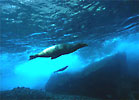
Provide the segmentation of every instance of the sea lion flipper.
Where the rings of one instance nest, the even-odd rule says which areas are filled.
[[[54,59],[58,57],[56,57],[51,57],[51,59]]]
[[[54,59],[54,57],[51,57],[51,59]]]
[[[56,56],[52,56],[51,59],[54,59],[60,56],[60,55]]]

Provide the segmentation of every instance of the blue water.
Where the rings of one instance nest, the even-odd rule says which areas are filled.
[[[132,60],[136,61],[134,62],[139,62],[139,58],[138,60],[139,54],[139,34],[137,33],[134,35],[132,35],[125,38],[123,37],[119,37],[104,41],[101,49],[99,48],[101,52],[100,52],[96,50],[94,55],[94,53],[90,50],[94,46],[83,48],[80,50],[70,54],[64,55],[56,59],[51,60],[50,58],[37,58],[30,61],[27,59],[29,59],[29,55],[35,53],[32,47],[32,50],[33,52],[30,53],[31,50],[20,53],[2,53],[1,56],[0,60],[1,60],[1,86],[2,86],[1,89],[4,90],[11,89],[18,86],[21,86],[33,88],[43,88],[45,85],[47,81],[53,72],[68,65],[70,67],[64,71],[74,73],[81,70],[85,67],[91,63],[99,61],[105,59],[105,58],[113,55],[120,52],[125,52],[127,56],[127,59],[129,64],[132,63]],[[134,66],[130,65],[130,69],[134,68]],[[84,54],[80,54],[82,51]],[[90,51],[92,53],[88,54]],[[87,52],[87,55],[85,53]],[[88,57],[83,57],[86,56]]]
[[[139,14],[137,5],[138,1],[130,2],[126,1],[114,1],[112,2],[95,0],[94,2],[88,1],[65,2],[65,7],[64,2],[57,0],[40,1],[28,0],[23,1],[18,0],[14,1],[6,1],[2,0],[4,1],[0,1],[0,5],[2,9],[1,16],[1,36],[0,47],[1,51],[0,58],[0,77],[1,75],[0,84],[0,90],[9,90],[18,87],[28,87],[34,89],[44,89],[44,88],[54,71],[55,71],[66,66],[70,66],[62,72],[59,72],[59,74],[64,72],[73,74],[81,71],[89,65],[102,60],[118,53],[125,53],[127,58],[127,63],[130,70],[129,71],[130,74],[134,74],[134,65],[136,65],[139,69]],[[88,44],[88,46],[69,54],[63,55],[57,58],[52,60],[49,58],[37,58],[30,61],[28,60],[30,55],[35,54],[42,51],[42,50],[55,44],[64,43],[76,43],[79,42],[83,42]],[[90,10],[94,8],[86,8],[88,4],[93,4],[96,10]],[[123,7],[124,4],[126,8]],[[112,10],[109,9],[112,8]]]

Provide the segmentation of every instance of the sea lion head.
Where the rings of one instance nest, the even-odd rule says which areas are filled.
[[[37,58],[37,56],[35,55],[31,55],[29,59],[30,60],[35,59],[33,58]]]

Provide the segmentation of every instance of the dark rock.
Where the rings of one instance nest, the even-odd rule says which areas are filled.
[[[40,90],[36,90],[23,87],[16,87],[18,88],[14,88],[13,90],[4,91],[0,91],[0,100],[99,100],[97,99],[96,99],[88,97],[83,96],[69,95],[54,94],[44,91]]]
[[[0,100],[42,100],[46,98],[48,98],[50,97],[46,95],[45,92],[38,90],[33,90],[28,88],[22,87],[18,87],[11,90],[7,91],[1,91],[0,93],[1,99]]]
[[[46,86],[46,91],[53,92],[51,93],[68,94],[77,95],[88,96],[96,98],[109,99],[127,99],[132,98],[131,87],[134,85],[130,83],[129,77],[127,72],[128,66],[127,68],[126,55],[124,54],[117,54],[115,55],[107,58],[99,62],[94,63],[85,68],[83,71],[72,74],[71,73],[67,73],[55,74],[51,77]]]

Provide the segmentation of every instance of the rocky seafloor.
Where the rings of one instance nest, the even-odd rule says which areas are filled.
[[[83,70],[77,73],[73,74],[64,72],[60,74],[56,74],[52,75],[50,79],[46,85],[46,91],[48,91],[52,93],[69,94],[72,95],[80,95],[95,98],[99,98],[103,100],[139,100],[139,62],[134,59],[129,60],[128,56],[124,53],[119,53],[112,56],[107,57],[104,59],[98,62],[93,63],[84,68]]]
[[[0,100],[102,100],[100,99],[96,99],[89,97],[84,96],[68,95],[52,94],[53,93],[46,92],[42,90],[38,90],[22,87],[18,87],[16,88],[15,88],[11,90],[5,91],[1,91],[0,94]]]

